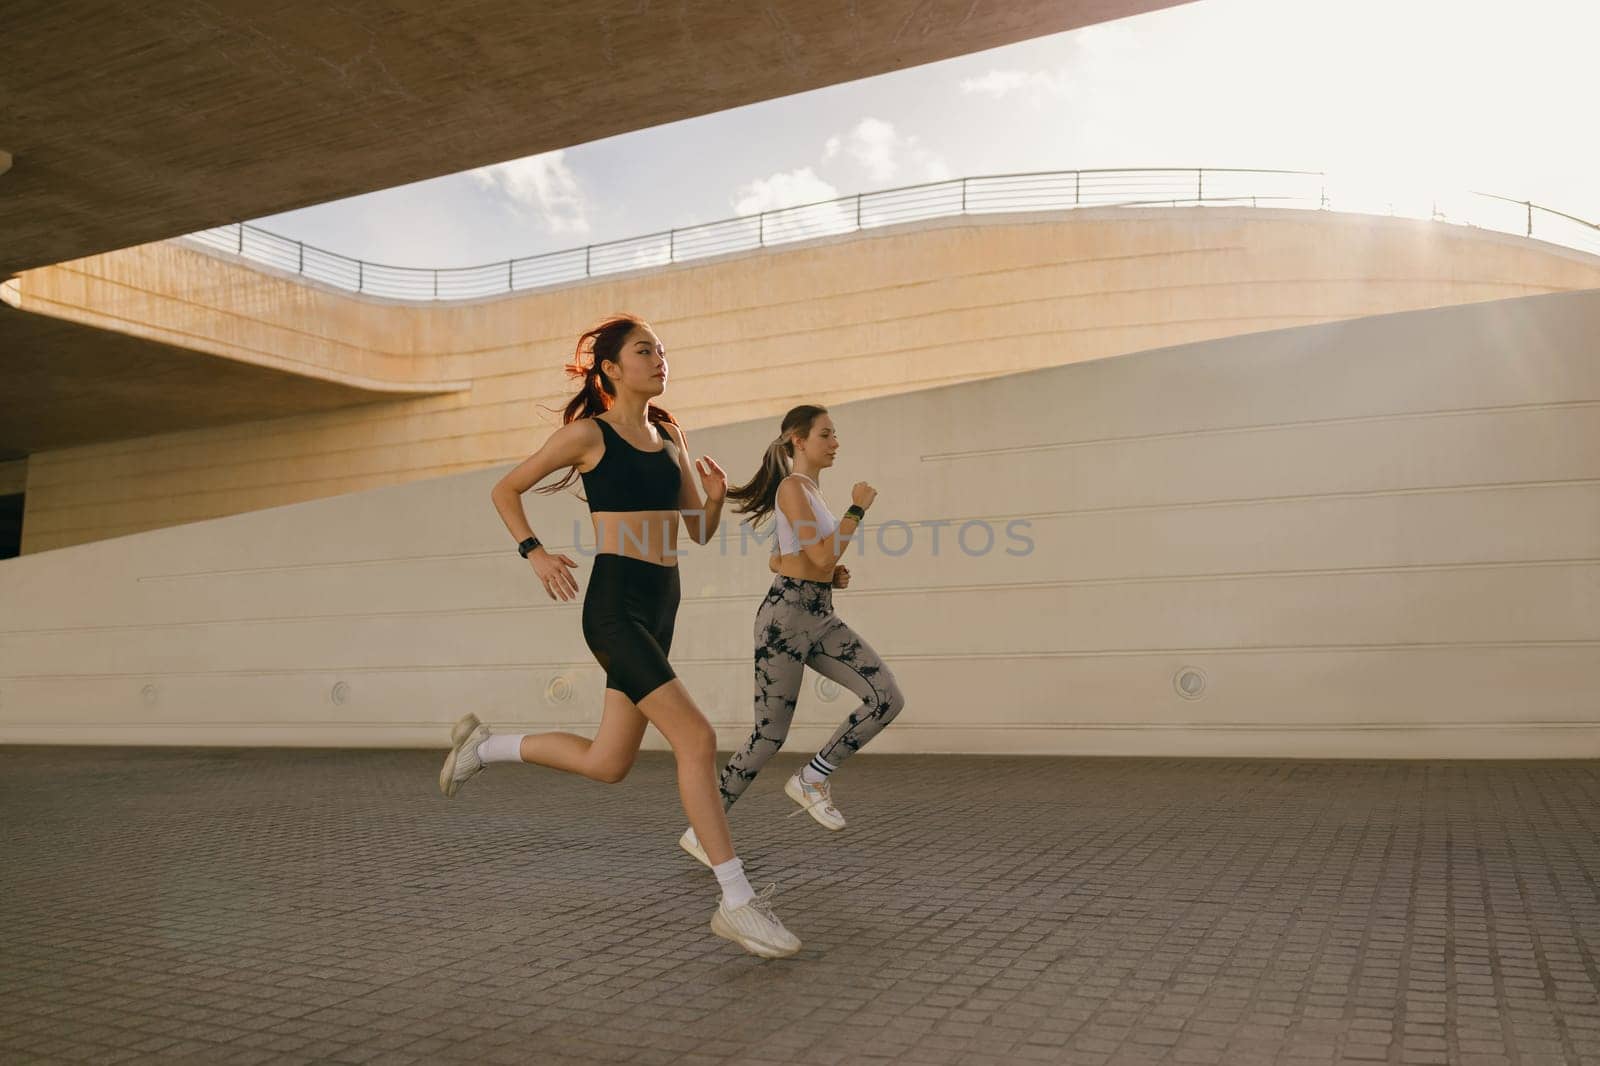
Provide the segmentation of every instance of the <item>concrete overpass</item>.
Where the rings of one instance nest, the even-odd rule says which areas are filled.
[[[985,4],[959,0],[769,0],[763,3],[485,2],[337,5],[301,0],[268,5],[236,1],[156,5],[65,0],[8,11],[0,54],[0,112],[12,169],[0,176],[0,279],[25,269],[372,191],[1171,6],[1178,0],[1017,0]]]

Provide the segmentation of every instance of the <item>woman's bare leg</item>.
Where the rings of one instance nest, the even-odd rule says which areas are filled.
[[[732,860],[735,855],[718,785],[715,731],[689,695],[681,680],[675,679],[656,688],[638,703],[638,709],[663,735],[673,750],[677,765],[677,779],[682,805],[700,843],[713,866]]]
[[[553,732],[525,735],[521,741],[519,753],[522,761],[574,773],[600,782],[615,783],[624,779],[635,762],[647,722],[641,710],[620,691],[607,688],[605,692],[602,719],[598,732],[592,740],[571,733]]]

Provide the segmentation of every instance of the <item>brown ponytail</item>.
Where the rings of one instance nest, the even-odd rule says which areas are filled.
[[[778,486],[792,470],[793,436],[809,437],[815,418],[827,413],[827,408],[817,405],[801,405],[791,409],[783,418],[779,436],[768,447],[760,469],[750,482],[742,486],[730,488],[727,498],[738,503],[737,513],[751,515],[745,520],[753,526],[761,524],[775,509]]]
[[[566,425],[580,418],[592,418],[610,409],[615,400],[615,385],[600,369],[605,360],[617,361],[623,341],[634,328],[649,325],[642,319],[627,312],[613,315],[579,336],[573,360],[564,366],[568,376],[583,381],[579,391],[566,405],[562,415],[562,424]],[[652,422],[678,424],[671,414],[651,400],[646,409],[647,419]],[[578,475],[576,467],[571,467],[560,481],[534,490],[542,494],[551,494],[566,488]]]

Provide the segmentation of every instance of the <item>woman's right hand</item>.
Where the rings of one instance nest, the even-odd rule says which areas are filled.
[[[551,598],[566,601],[574,599],[578,591],[577,582],[569,570],[576,569],[578,564],[565,554],[552,554],[541,547],[529,554],[528,561]]]
[[[877,491],[866,482],[862,481],[855,484],[852,490],[852,502],[857,506],[861,507],[864,511],[869,508],[877,495]]]

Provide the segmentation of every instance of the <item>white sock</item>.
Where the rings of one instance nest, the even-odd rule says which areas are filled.
[[[821,784],[834,771],[835,767],[823,760],[819,754],[810,761],[802,771],[801,775],[804,782],[811,785]]]
[[[492,734],[478,747],[478,758],[485,764],[511,762],[521,763],[520,747],[524,734]]]
[[[730,909],[742,906],[756,896],[743,871],[742,861],[735,857],[723,863],[714,865],[712,869],[722,889],[722,901],[724,906]]]

